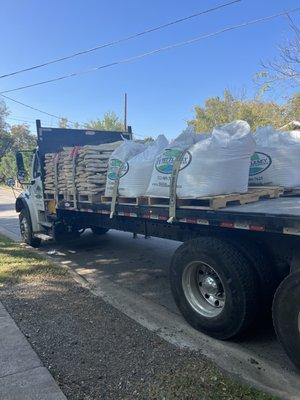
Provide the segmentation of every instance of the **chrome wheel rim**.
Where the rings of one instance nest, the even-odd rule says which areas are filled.
[[[198,313],[203,316],[212,318],[215,317],[221,313],[225,306],[226,296],[224,286],[220,277],[214,269],[209,265],[200,261],[193,261],[186,266],[182,276],[182,286],[186,298],[191,307]]]

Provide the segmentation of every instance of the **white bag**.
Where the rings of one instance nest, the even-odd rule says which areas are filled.
[[[134,197],[145,195],[146,191],[148,187],[152,172],[154,163],[157,156],[168,144],[168,141],[164,135],[159,135],[155,141],[147,146],[147,147],[143,152],[138,154],[132,158],[128,162],[128,168],[126,174],[121,177],[119,185],[119,194],[123,196]]]
[[[114,185],[119,173],[121,167],[121,177],[127,173],[128,169],[128,165],[127,161],[139,153],[145,150],[146,146],[144,144],[138,143],[132,140],[125,140],[122,144],[114,150],[109,159],[107,175],[105,192],[105,196],[112,196],[113,192]]]
[[[205,196],[247,192],[248,188],[248,178],[251,156],[255,147],[255,143],[248,122],[238,120],[215,128],[212,133],[210,138],[192,145],[188,151],[190,159],[186,167],[180,171],[178,178],[177,193],[179,197],[189,197],[193,198]]]
[[[235,192],[242,193],[247,192],[248,188],[248,178],[250,163],[250,158],[253,153],[255,147],[255,143],[251,133],[249,124],[244,121],[234,121],[234,122],[215,128],[209,137],[206,135],[202,141],[199,133],[200,141],[190,146],[181,165],[181,169],[178,175],[177,188],[177,195],[180,197],[188,197],[193,198],[214,195],[233,193]],[[165,185],[163,194],[159,196],[169,197],[169,185]],[[158,190],[148,190],[148,194],[157,196]],[[169,183],[171,168],[166,174]],[[162,189],[160,188],[160,193],[162,193]]]
[[[300,135],[298,131],[276,131],[273,127],[270,126],[257,129],[254,135],[256,142],[256,149],[251,159],[251,164],[249,176],[249,183],[252,185],[276,185],[291,188],[300,186]]]
[[[184,150],[201,139],[201,134],[196,134],[192,127],[189,127],[186,129],[158,155],[155,161],[149,185],[146,193],[148,196],[169,197],[169,189],[170,179],[173,168],[173,164],[177,156]],[[183,164],[185,164],[185,160],[183,160]],[[203,138],[206,137],[203,133]]]

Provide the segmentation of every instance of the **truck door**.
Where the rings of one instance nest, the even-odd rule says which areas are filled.
[[[29,190],[36,207],[37,211],[45,211],[42,180],[41,173],[41,166],[39,157],[38,152],[35,152],[33,156],[31,177],[32,177],[30,186]]]

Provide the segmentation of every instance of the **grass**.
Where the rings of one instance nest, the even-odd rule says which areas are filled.
[[[157,374],[155,378],[155,384],[150,384],[150,389],[146,399],[153,400],[259,400],[275,400],[276,398],[236,382],[213,366],[209,361],[199,362],[195,363],[187,362],[183,369],[179,370],[175,368],[167,372]],[[8,285],[12,285],[20,283],[37,283],[55,277],[59,279],[67,274],[67,269],[53,264],[48,260],[41,256],[36,251],[31,250],[0,235],[0,288]]]
[[[205,363],[204,367],[199,370],[199,365],[187,364],[183,370],[176,370],[158,376],[155,384],[150,389],[149,400],[255,400],[278,400],[278,398],[264,393],[250,387],[238,383],[234,381],[225,374],[219,371],[209,363]]]
[[[33,280],[34,279],[40,279],[49,276],[66,275],[66,269],[51,264],[51,262],[42,257],[33,250],[26,248],[21,245],[1,236],[0,237],[0,286],[7,284],[14,284]]]

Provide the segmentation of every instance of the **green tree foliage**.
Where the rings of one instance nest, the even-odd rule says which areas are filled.
[[[11,147],[11,150],[15,151],[20,150],[33,150],[36,146],[36,137],[30,133],[29,126],[25,124],[21,124],[23,125],[13,125],[10,130],[10,135],[13,141],[13,143]]]
[[[124,125],[120,118],[114,113],[114,112],[110,111],[105,113],[102,119],[101,119],[92,120],[83,125],[86,127],[84,128],[96,130],[113,131],[124,131]]]
[[[226,123],[236,119],[246,120],[254,131],[259,126],[273,125],[278,128],[295,119],[300,119],[300,93],[296,93],[286,104],[280,104],[270,101],[264,101],[256,99],[246,100],[236,98],[229,90],[225,90],[222,98],[218,97],[208,98],[205,102],[204,107],[199,106],[195,106],[195,117],[187,123],[193,125],[197,132],[209,132],[217,125]]]
[[[6,122],[6,118],[9,114],[9,113],[4,102],[0,101],[0,160],[3,155],[10,147],[12,144],[12,139],[10,136],[8,132],[8,126]]]
[[[36,146],[36,140],[35,136],[31,135],[28,125],[13,125],[8,132],[2,135],[2,139],[6,136],[6,143],[2,150],[2,156],[0,153],[0,180],[3,181],[11,177],[16,177],[16,171],[15,152],[21,150],[33,150]],[[24,153],[24,164],[28,172],[30,165],[30,161],[31,157],[30,153]],[[0,136],[0,145],[2,146],[2,141]]]
[[[1,133],[7,129],[6,117],[9,115],[9,112],[4,102],[0,100],[0,133]]]

